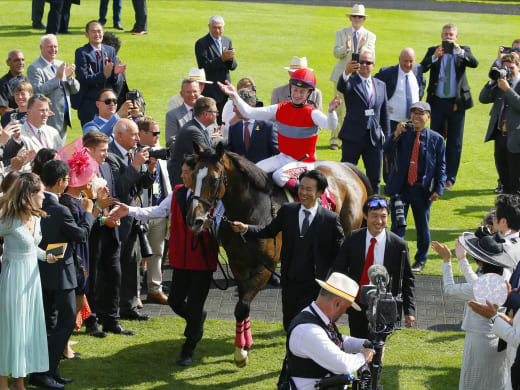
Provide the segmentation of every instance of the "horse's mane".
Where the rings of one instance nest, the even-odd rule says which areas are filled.
[[[226,151],[225,153],[228,158],[232,161],[235,166],[247,179],[256,189],[264,193],[271,194],[273,187],[273,183],[266,173],[259,168],[253,163],[249,160],[244,157],[237,154],[233,152]]]

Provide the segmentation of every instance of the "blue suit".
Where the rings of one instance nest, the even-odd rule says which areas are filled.
[[[367,175],[375,193],[379,192],[379,183],[381,178],[382,156],[382,148],[385,141],[390,135],[390,125],[387,104],[386,87],[383,81],[371,77],[373,90],[371,104],[360,75],[350,76],[346,82],[342,74],[338,81],[337,90],[343,93],[347,112],[339,136],[342,141],[342,162],[358,163],[360,157],[362,156]],[[373,116],[366,116],[366,110],[373,109]]]
[[[260,120],[254,122],[253,128],[251,134],[250,142],[248,151],[246,153],[244,142],[244,121],[240,120],[229,127],[228,143],[226,148],[230,151],[245,157],[254,163],[275,155],[279,153],[278,146],[278,137],[276,129],[272,122]]]
[[[76,78],[80,83],[80,92],[71,96],[71,103],[73,107],[78,110],[78,116],[82,125],[92,120],[98,111],[95,103],[98,92],[105,88],[118,89],[118,82],[120,75],[114,75],[113,70],[107,78],[103,72],[106,62],[111,61],[116,65],[119,61],[116,55],[115,48],[102,44],[100,49],[102,57],[99,61],[97,53],[92,44],[88,43],[75,51]]]
[[[417,246],[418,250],[415,257],[415,261],[422,264],[426,263],[430,241],[429,222],[431,202],[429,198],[434,193],[443,194],[446,178],[445,146],[443,137],[426,127],[421,134],[418,167],[418,181],[413,185],[408,185],[408,175],[412,151],[416,135],[415,131],[407,131],[401,134],[396,140],[392,137],[387,140],[384,146],[385,151],[393,162],[391,168],[385,190],[388,196],[394,198],[399,195],[405,206],[405,216],[410,205],[413,211],[417,234]],[[394,204],[392,204],[392,231],[404,239],[405,233],[405,228],[398,228],[395,222],[395,213]]]

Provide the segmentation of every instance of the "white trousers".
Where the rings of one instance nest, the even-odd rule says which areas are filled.
[[[279,154],[260,161],[256,165],[266,173],[274,172],[272,177],[276,185],[283,187],[289,179],[297,179],[301,173],[307,170],[312,170],[314,167],[314,163],[308,163],[295,160],[294,158],[283,153],[279,153]]]

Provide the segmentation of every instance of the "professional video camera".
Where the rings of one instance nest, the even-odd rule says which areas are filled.
[[[342,390],[346,389],[353,390],[371,390],[371,374],[370,369],[368,365],[365,365],[357,371],[358,376],[357,380],[354,375],[350,374],[342,375],[338,375],[322,379],[313,386],[318,390]]]

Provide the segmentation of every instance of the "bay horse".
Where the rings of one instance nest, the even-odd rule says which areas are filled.
[[[240,221],[247,224],[262,225],[269,224],[283,201],[284,196],[274,197],[273,183],[270,177],[253,163],[241,156],[225,150],[223,144],[219,142],[215,151],[202,149],[194,143],[194,150],[199,159],[192,174],[194,195],[192,203],[187,212],[186,223],[191,230],[198,232],[209,226],[212,218],[211,211],[220,198],[224,206],[226,217],[220,225],[219,236],[228,258],[230,268],[238,285],[239,298],[234,311],[237,323],[234,358],[236,366],[243,367],[249,362],[247,352],[253,344],[249,320],[250,304],[258,292],[265,286],[271,275],[269,270],[275,270],[279,259],[281,246],[281,233],[274,239],[243,238],[240,234],[233,232],[228,221]],[[328,161],[315,162],[315,167],[327,176],[329,190],[333,193],[345,235],[361,226],[363,220],[362,207],[371,190],[368,178],[353,164]]]

